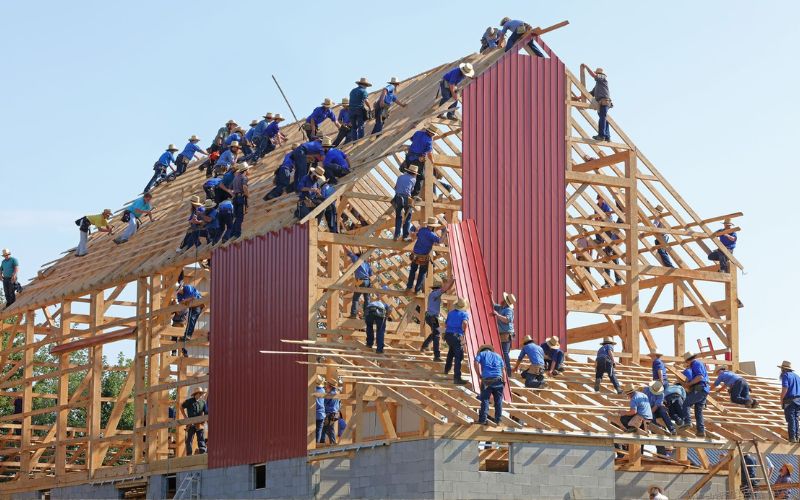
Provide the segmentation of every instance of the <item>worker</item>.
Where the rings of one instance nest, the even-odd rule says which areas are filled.
[[[180,246],[176,249],[176,253],[181,253],[191,248],[195,248],[200,246],[200,237],[204,229],[205,224],[200,214],[203,210],[199,195],[194,195],[189,198],[190,208],[190,212],[187,220],[189,224],[186,234]]]
[[[323,443],[324,441],[322,432],[324,420],[326,415],[325,410],[325,377],[321,375],[317,375],[317,382],[315,388],[315,415],[316,419],[315,432],[315,443]]]
[[[176,298],[179,304],[190,302],[201,299],[202,297],[201,293],[192,285],[182,283],[178,285],[177,290]],[[204,304],[193,305],[188,307],[188,315],[186,327],[184,334],[184,339],[191,339],[193,335],[196,323],[204,307]]]
[[[481,47],[479,52],[483,53],[491,49],[497,48],[502,44],[502,40],[499,35],[499,31],[494,27],[487,27],[487,28],[481,37]]]
[[[697,359],[697,354],[687,351],[684,355],[684,359],[688,366],[689,372],[689,376],[686,383],[687,387],[687,396],[684,402],[683,409],[683,423],[678,428],[683,428],[691,426],[691,418],[689,410],[693,406],[696,423],[696,437],[705,437],[705,429],[703,416],[703,412],[709,391],[709,381],[705,365]]]
[[[786,484],[790,484],[794,482],[793,479],[794,468],[792,464],[786,461],[780,468],[777,479],[773,486],[773,490],[776,490],[775,486]],[[775,500],[781,500],[795,498],[795,494],[793,489],[780,489],[775,492]]]
[[[179,151],[173,144],[169,144],[168,148],[165,151],[153,165],[154,174],[153,175],[144,188],[143,193],[147,193],[160,179],[166,177],[168,168],[174,168],[175,162],[174,152]]]
[[[339,126],[338,134],[332,143],[334,147],[338,147],[344,140],[344,143],[350,142],[352,135],[351,115],[349,105],[349,98],[346,97],[341,99],[341,107],[337,119]]]
[[[425,351],[429,345],[433,344],[433,361],[437,362],[441,361],[440,352],[440,319],[442,295],[446,293],[451,289],[455,282],[452,278],[443,283],[439,281],[433,283],[432,290],[428,296],[427,301],[427,306],[424,320],[426,325],[430,326],[431,332],[422,343],[421,352]]]
[[[755,455],[751,453],[746,453],[742,455],[741,490],[745,499],[749,499],[754,498],[753,491],[760,484],[760,480],[758,478],[758,470],[759,466]]]
[[[464,385],[469,383],[461,377],[461,363],[464,357],[464,337],[467,330],[469,319],[469,304],[467,300],[459,296],[452,309],[448,313],[445,322],[445,332],[444,339],[448,346],[448,352],[445,363],[444,371],[445,375],[449,374],[451,367],[454,369],[454,384]]]
[[[624,392],[630,399],[629,409],[620,412],[620,421],[626,432],[633,433],[640,429],[644,429],[643,425],[648,421],[652,420],[653,416],[649,399],[643,392],[637,391],[635,387],[631,384],[627,384]],[[650,433],[645,430],[645,433]]]
[[[309,162],[315,165],[318,161],[323,161],[325,153],[320,139],[315,139],[301,144],[292,152],[292,156],[294,167],[294,177],[293,182],[296,188],[299,181],[308,174],[309,166]]]
[[[300,180],[297,186],[298,204],[295,216],[299,219],[301,219],[310,213],[321,202],[321,187],[326,181],[322,167],[316,167]]]
[[[452,99],[453,103],[448,107],[448,111],[444,114],[440,115],[441,118],[456,119],[455,110],[457,107],[460,96],[457,86],[462,82],[464,78],[473,78],[475,73],[471,63],[461,63],[443,75],[439,88],[439,93],[440,99],[437,106],[441,106]]]
[[[244,136],[244,132],[242,128],[237,126],[226,138],[223,142],[223,149],[230,148],[234,142],[238,143],[241,148],[245,140]]]
[[[729,391],[730,399],[732,403],[744,405],[749,408],[755,408],[759,406],[758,402],[755,398],[751,398],[751,394],[750,387],[747,381],[741,376],[723,366],[719,366],[716,371],[717,377],[713,384],[716,393],[726,389]]]
[[[514,294],[507,292],[503,292],[503,300],[501,304],[496,303],[492,294],[491,298],[493,305],[493,313],[497,322],[502,352],[504,360],[506,364],[508,377],[511,377],[511,371],[509,353],[512,341],[515,335],[514,320],[514,310],[516,299]]]
[[[520,20],[513,20],[508,17],[504,17],[499,24],[502,30],[499,35],[500,40],[504,40],[506,32],[510,32],[511,34],[508,40],[505,44],[505,53],[512,49],[517,42],[527,33],[532,30],[532,27],[526,23]],[[534,43],[532,38],[528,43],[528,46],[535,55],[539,57],[544,57],[544,55],[538,47]]]
[[[307,118],[303,126],[309,140],[313,140],[320,137],[319,128],[323,122],[327,119],[334,123],[338,131],[339,125],[337,119],[334,113],[331,109],[336,104],[329,98],[325,98],[320,106],[316,107]]]
[[[665,364],[662,359],[663,354],[659,352],[655,352],[651,354],[652,358],[652,380],[656,381],[660,381],[665,388],[669,386],[667,375],[667,369]]]
[[[406,289],[407,291],[413,288],[415,293],[423,292],[425,279],[428,273],[433,246],[440,243],[447,238],[446,228],[441,228],[441,236],[437,235],[435,231],[442,226],[436,217],[428,217],[424,226],[419,229],[416,233],[416,241],[412,250],[411,259],[411,264]]]
[[[194,418],[209,414],[207,405],[205,399],[206,392],[203,388],[198,387],[191,393],[191,397],[185,400],[182,404],[180,410],[183,418]],[[186,437],[185,441],[186,451],[186,456],[193,455],[192,444],[196,435],[197,439],[197,454],[204,454],[207,450],[204,432],[204,422],[199,422],[186,425]]]
[[[665,386],[664,395],[664,402],[671,420],[679,425],[681,425],[683,421],[682,412],[683,405],[686,398],[686,391],[680,383]],[[689,373],[684,375],[685,377],[690,376],[690,370]]]
[[[595,242],[600,245],[603,245],[602,249],[605,254],[614,264],[618,265],[620,264],[620,260],[614,246],[614,242],[621,240],[616,229],[612,228],[605,231],[605,238],[602,231],[595,235]],[[612,269],[603,269],[602,272],[606,274],[607,278],[601,288],[610,288],[611,286]],[[616,270],[613,271],[615,284],[619,286],[623,284],[623,280],[621,274]]]
[[[502,358],[494,352],[493,346],[489,344],[484,344],[479,347],[479,352],[474,359],[474,369],[480,381],[481,390],[478,399],[481,401],[479,413],[478,424],[484,425],[488,425],[488,418],[489,398],[492,397],[494,401],[494,418],[492,419],[496,424],[500,423],[502,416],[502,412],[505,382],[504,373],[506,370]]]
[[[182,151],[178,155],[175,162],[177,167],[176,174],[179,175],[183,174],[186,170],[190,162],[195,158],[197,154],[208,155],[208,152],[197,145],[200,139],[197,135],[192,135],[188,140],[188,142]]]
[[[647,397],[651,408],[652,418],[653,423],[656,423],[656,419],[660,418],[670,435],[676,435],[676,429],[671,419],[667,408],[664,403],[664,386],[659,380],[652,380],[645,389],[644,393]]]
[[[285,120],[280,113],[276,113],[272,118],[272,120],[266,128],[265,131],[267,142],[263,154],[267,154],[283,144],[287,139],[280,129],[280,123]]]
[[[798,436],[798,418],[800,415],[800,378],[792,369],[791,362],[784,361],[779,367],[781,371],[780,377],[781,383],[781,402],[787,424],[787,431],[789,443],[800,443],[800,436]]]
[[[80,257],[84,256],[88,254],[87,245],[91,226],[93,225],[98,231],[113,234],[113,227],[109,224],[112,214],[111,209],[105,209],[102,213],[93,215],[87,215],[75,221],[79,228],[80,237],[78,246],[76,250],[75,256]]]
[[[545,367],[544,360],[544,351],[533,339],[530,335],[526,335],[523,339],[523,344],[518,358],[514,366],[510,371],[516,372],[519,368],[520,363],[527,356],[531,365],[521,372],[525,382],[525,387],[534,388],[539,388],[544,386],[544,371]]]
[[[333,233],[338,233],[338,215],[336,205],[336,201],[331,201],[325,208],[322,215],[324,218],[329,231]],[[336,191],[335,187],[327,177],[320,189],[321,199],[324,201],[333,196]]]
[[[592,138],[599,141],[611,141],[610,130],[607,118],[608,110],[614,106],[610,95],[607,77],[603,69],[598,67],[593,72],[587,65],[582,65],[595,81],[595,85],[590,92],[596,102],[598,117],[598,134]]]
[[[203,211],[201,215],[204,226],[207,243],[212,245],[218,243],[222,237],[222,233],[220,231],[219,208],[213,199],[205,199],[203,206]]]
[[[648,488],[648,496],[649,500],[668,500],[668,497],[664,493],[663,489],[659,486],[653,485]]]
[[[428,124],[425,129],[414,133],[411,138],[411,143],[403,163],[402,162],[400,171],[408,171],[409,166],[413,165],[418,167],[415,184],[411,195],[415,197],[420,194],[424,184],[424,168],[426,159],[433,162],[433,139],[439,132],[437,127],[432,124]]]
[[[321,442],[323,442],[327,436],[329,444],[336,444],[337,440],[334,430],[334,424],[339,422],[340,414],[340,409],[341,403],[337,396],[339,394],[338,387],[338,382],[332,379],[326,381],[324,406],[325,410],[325,418],[323,423],[322,436]]]
[[[234,207],[233,202],[229,199],[225,199],[218,204],[218,210],[217,217],[219,224],[219,228],[217,233],[218,241],[220,237],[223,243],[227,242],[230,238],[233,230],[234,214]]]
[[[13,402],[13,408],[12,415],[18,415],[23,413],[23,398],[21,394],[17,393],[15,387],[10,387],[8,390],[14,393]],[[21,436],[22,432],[22,420],[12,420],[11,423],[18,427],[14,428],[13,434],[17,436]]]
[[[395,224],[393,240],[397,241],[401,234],[401,225],[403,241],[411,241],[409,235],[411,218],[413,211],[413,204],[411,198],[413,189],[416,182],[417,165],[411,165],[406,168],[406,172],[398,176],[394,188],[395,194],[392,200],[392,204],[395,209]]]
[[[225,171],[231,168],[235,165],[240,155],[240,145],[238,141],[232,141],[227,149],[223,151],[214,166],[215,172]]]
[[[600,392],[600,386],[603,376],[607,374],[614,388],[618,394],[622,393],[619,383],[615,374],[615,370],[616,362],[613,353],[613,347],[616,343],[611,336],[605,336],[597,353],[595,364],[595,376],[594,391]]]
[[[203,188],[206,198],[215,199],[216,195],[215,196],[216,188],[222,181],[221,177],[211,177],[206,180],[203,184]]]
[[[364,288],[371,288],[371,279],[373,275],[373,270],[368,260],[364,259],[362,263],[358,265],[354,272],[354,277],[357,286]],[[363,308],[365,311],[369,298],[369,293],[364,293],[356,291],[353,294],[350,311],[350,318],[357,318],[357,310],[361,299],[363,298]],[[354,265],[364,255],[360,252],[352,252],[348,247],[344,246],[345,253]]]
[[[213,141],[212,142],[212,146],[208,147],[209,152],[217,151],[221,151],[224,149],[224,145],[225,141],[230,134],[234,132],[238,125],[235,120],[231,119],[222,127],[218,130]]]
[[[407,107],[406,103],[398,99],[397,94],[397,90],[401,84],[396,77],[392,77],[387,83],[387,86],[382,89],[376,100],[374,108],[375,124],[371,134],[377,134],[383,131],[384,123],[388,117],[390,108],[394,102],[403,107]]]
[[[16,299],[18,271],[19,271],[19,260],[11,256],[11,251],[7,248],[3,248],[2,253],[3,259],[0,263],[0,274],[2,274],[3,288],[5,300],[5,306],[8,307],[12,305]]]
[[[279,197],[285,193],[289,192],[293,189],[291,177],[294,170],[294,162],[293,155],[299,144],[295,143],[290,146],[290,151],[286,153],[281,164],[276,171],[273,179],[274,187],[262,198],[265,202]]]
[[[364,125],[367,120],[372,108],[367,98],[368,94],[367,88],[372,86],[365,76],[355,82],[356,86],[349,94],[349,106],[351,122],[351,134],[350,141],[358,140],[364,137]]]
[[[248,183],[248,172],[250,168],[249,163],[245,162],[235,166],[234,171],[236,172],[232,184],[234,212],[234,220],[230,238],[235,239],[241,237],[241,229],[248,207],[249,190]]]
[[[267,112],[257,124],[254,128],[252,136],[252,140],[255,146],[254,162],[256,160],[265,154],[264,148],[266,146],[263,141],[266,137],[266,130],[267,128],[273,120],[273,115],[271,112]]]
[[[138,199],[131,203],[125,210],[121,218],[122,223],[128,223],[126,228],[121,235],[113,240],[116,244],[121,244],[126,242],[135,235],[140,225],[141,217],[146,215],[153,222],[152,212],[153,210],[152,203],[152,194],[148,192]]]
[[[667,244],[669,241],[669,235],[665,233],[661,234],[656,233],[655,244],[659,246],[656,251],[659,259],[665,267],[673,268],[675,267],[671,260],[669,253],[667,251]],[[665,227],[663,220],[664,207],[661,205],[656,205],[655,210],[656,214],[653,222],[655,227],[661,229]]]
[[[552,336],[539,346],[542,347],[544,354],[545,371],[551,376],[557,376],[564,371],[564,353],[560,348],[560,339],[556,336]]]
[[[380,295],[376,295],[367,305],[365,311],[366,339],[366,344],[368,348],[372,348],[374,343],[376,347],[376,353],[381,354],[384,350],[384,341],[386,325],[391,308],[391,305],[381,300]]]
[[[321,142],[325,155],[323,161],[323,165],[326,179],[333,184],[337,184],[337,179],[350,173],[350,167],[348,155],[334,146],[330,138],[324,137]]]
[[[732,254],[736,246],[738,237],[736,232],[732,231],[733,224],[730,219],[726,219],[723,224],[723,229],[713,233],[719,237],[720,243]],[[707,255],[709,260],[720,262],[719,263],[719,271],[725,273],[730,273],[729,260],[726,254],[719,249],[716,249]]]

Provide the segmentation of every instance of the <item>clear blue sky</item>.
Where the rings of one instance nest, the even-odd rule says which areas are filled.
[[[790,224],[794,208],[798,133],[792,87],[800,78],[795,51],[799,45],[799,2],[691,1],[660,4],[639,1],[591,2],[440,2],[409,0],[388,3],[149,1],[127,2],[50,2],[5,2],[0,36],[4,50],[0,91],[3,192],[0,245],[11,247],[20,260],[25,281],[44,263],[78,242],[74,219],[107,207],[115,209],[137,194],[152,173],[151,166],[169,142],[182,146],[193,132],[207,140],[229,117],[245,123],[267,111],[289,114],[269,76],[276,73],[298,114],[306,114],[326,95],[338,101],[361,75],[379,82],[390,76],[405,77],[476,50],[481,32],[507,14],[544,27],[567,18],[572,25],[544,37],[574,72],[582,62],[606,68],[615,100],[614,118],[702,216],[744,211],[737,255],[747,266],[741,282],[742,359],[756,359],[760,374],[775,374],[773,366],[786,357],[800,363],[793,310],[799,274],[795,260],[800,237]]]

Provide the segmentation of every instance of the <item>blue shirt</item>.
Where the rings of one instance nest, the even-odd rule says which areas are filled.
[[[355,278],[359,280],[368,280],[373,274],[370,264],[366,260],[358,266],[354,273]],[[352,252],[348,252],[348,256],[354,264],[360,257]]]
[[[307,174],[302,178],[301,178],[297,185],[297,192],[300,199],[311,198],[316,198],[317,194],[307,191],[302,191],[303,188],[309,188],[316,187],[316,180],[311,178],[311,175]]]
[[[447,72],[443,77],[443,80],[448,83],[453,85],[457,85],[464,79],[464,75],[459,67],[457,67]]]
[[[609,360],[613,360],[613,346],[610,344],[603,344],[599,349],[597,353],[597,359],[604,358]]]
[[[736,247],[736,243],[737,237],[736,239],[737,232],[726,234],[719,237],[720,241],[729,251],[733,251]]]
[[[555,349],[550,346],[547,342],[543,342],[545,343],[540,344],[540,346],[543,350],[543,351],[546,356],[550,356],[552,360],[552,353],[559,351],[561,350],[559,349]]]
[[[389,305],[382,301],[378,300],[374,300],[367,303],[367,307],[371,307],[375,308],[382,309],[385,311],[389,311],[390,307]]]
[[[599,207],[604,213],[608,214],[612,212],[613,211],[606,201],[605,200],[601,200],[598,205]]]
[[[730,387],[736,382],[743,379],[742,377],[735,373],[731,371],[725,370],[719,374],[713,385],[717,387],[721,384],[725,384],[725,386]]]
[[[649,387],[644,388],[644,393],[647,397],[650,406],[658,406],[663,404],[664,394],[657,395],[653,394]]]
[[[665,388],[664,393],[665,398],[670,395],[676,393],[683,399],[685,400],[686,396],[686,392],[684,388],[679,384],[671,384]]]
[[[520,20],[509,20],[502,26],[502,30],[499,36],[503,38],[508,31],[512,32],[512,34],[516,32],[516,29],[524,24],[524,22]]]
[[[432,251],[433,245],[440,242],[440,237],[435,234],[429,227],[422,227],[417,233],[417,237],[416,242],[413,248],[413,253],[420,255],[427,255]]]
[[[134,201],[126,210],[131,213],[134,217],[139,218],[142,214],[136,212],[137,209],[143,211],[148,211],[152,209],[151,205],[144,200],[144,196]]]
[[[481,367],[481,376],[483,379],[496,378],[502,378],[502,374],[504,369],[504,365],[503,358],[498,354],[489,350],[484,350],[474,357],[475,361],[479,363]]]
[[[395,193],[403,195],[410,196],[416,183],[416,176],[409,174],[405,173],[400,175],[397,179],[395,186]]]
[[[248,141],[252,141],[256,134],[257,126],[256,124],[256,126],[252,127],[245,133],[245,137]]]
[[[408,155],[411,160],[417,159],[433,151],[433,139],[426,131],[417,131],[412,136]]]
[[[310,155],[314,154],[323,155],[324,153],[323,146],[322,148],[321,142],[317,141],[311,141],[303,143],[298,147],[305,149],[305,154]]]
[[[335,187],[329,183],[325,183],[321,188],[321,195],[323,199],[326,199],[335,193]]]
[[[265,132],[266,136],[270,138],[272,138],[276,136],[280,131],[280,126],[279,122],[275,121],[273,121],[266,127]]]
[[[386,91],[383,101],[386,107],[388,107],[393,103],[397,101],[397,97],[395,93],[395,85],[390,84],[385,87]]]
[[[690,363],[689,370],[691,371],[690,375],[687,379],[691,380],[698,376],[702,377],[699,383],[703,385],[704,392],[708,393],[710,390],[709,385],[709,381],[706,369],[704,363],[696,359]]]
[[[255,128],[255,136],[261,136],[265,135],[267,127],[273,122],[269,122],[265,119],[262,119]]]
[[[234,163],[235,159],[233,152],[229,148],[220,155],[215,164],[215,166],[221,166],[230,167]]]
[[[454,309],[449,311],[445,322],[445,333],[451,333],[459,335],[464,335],[463,325],[463,321],[469,321],[469,314],[465,311]]]
[[[534,342],[529,342],[531,343],[526,344],[521,348],[518,360],[522,360],[526,355],[530,361],[532,365],[544,365],[544,350],[538,345]]]
[[[499,333],[514,333],[514,327],[513,323],[514,317],[514,310],[511,306],[495,304],[493,306],[495,311],[506,317],[509,321],[508,323],[504,323],[498,320],[497,322],[498,328]]]
[[[361,86],[357,86],[356,88],[352,89],[349,95],[349,109],[359,109],[364,107],[364,103],[368,96],[368,92],[366,88]]]
[[[14,274],[14,268],[19,266],[18,260],[14,257],[10,257],[8,258],[4,258],[0,264],[0,268],[2,269],[2,276],[8,278],[12,277]]]
[[[241,136],[242,135],[237,132],[235,132],[231,134],[225,139],[224,143],[226,146],[230,146],[233,141],[237,141],[241,142]]]
[[[293,151],[290,151],[285,155],[281,164],[279,167],[288,170],[289,172],[293,171],[294,167]]]
[[[665,363],[659,358],[655,358],[652,363],[652,379],[660,381],[663,383],[667,380],[667,369]]]
[[[229,189],[232,189],[233,183],[235,176],[235,172],[232,170],[230,170],[224,174],[221,180],[221,184],[222,184]]]
[[[323,420],[325,417],[325,397],[315,397],[316,415],[316,420]],[[315,392],[320,393],[324,393],[325,391],[323,386],[317,386]]]
[[[179,303],[187,300],[194,299],[199,299],[202,297],[200,293],[194,286],[190,285],[184,285],[181,290],[177,294],[177,299]]]
[[[443,291],[440,287],[440,289],[436,289],[430,292],[427,301],[427,306],[426,313],[433,315],[438,316],[441,310],[441,304]]]
[[[643,392],[635,391],[631,397],[630,404],[630,408],[636,410],[637,414],[648,420],[652,420],[652,415],[650,403],[648,397]]]
[[[349,170],[349,163],[347,159],[347,156],[344,152],[337,148],[334,147],[329,149],[324,158],[323,162],[323,166],[328,166],[332,164],[336,164],[341,166],[348,170]]]
[[[233,213],[234,209],[232,201],[229,199],[225,199],[227,200],[222,201],[218,206],[219,213]]]
[[[178,156],[182,156],[188,160],[193,160],[195,153],[200,152],[202,149],[195,143],[189,142]]]
[[[206,180],[204,184],[203,185],[204,188],[214,188],[223,181],[219,178],[217,177],[213,177],[207,180]]]
[[[312,114],[308,116],[306,122],[313,122],[317,125],[321,124],[325,119],[329,119],[334,122],[336,121],[336,117],[331,109],[321,106],[319,106],[312,111]]]
[[[205,227],[209,229],[219,229],[218,211],[220,211],[216,208],[212,208],[214,209],[209,209],[205,211],[205,216],[211,218],[211,221],[207,222]]]
[[[349,124],[350,122],[350,113],[349,108],[342,108],[339,113],[338,117],[338,121],[341,123]]]
[[[175,163],[175,159],[172,152],[170,151],[166,151],[159,157],[158,162],[161,165],[165,167],[169,167],[171,163]]]
[[[336,399],[325,399],[324,402],[325,413],[331,413],[338,412],[340,408],[340,400]],[[334,396],[338,394],[337,389],[332,389],[327,395]]]
[[[795,398],[800,397],[800,377],[795,372],[791,371],[792,372],[785,372],[781,373],[780,377],[781,381],[781,386],[787,389],[784,399],[789,398]]]

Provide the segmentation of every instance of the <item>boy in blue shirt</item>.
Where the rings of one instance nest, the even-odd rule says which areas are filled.
[[[417,169],[416,165],[411,165],[406,169],[406,173],[401,174],[397,179],[394,189],[395,193],[392,203],[395,209],[395,226],[393,240],[397,241],[400,236],[402,225],[402,233],[403,241],[410,241],[410,225],[413,208],[411,201],[411,196],[416,180]]]
[[[709,380],[705,366],[701,361],[697,360],[697,354],[687,351],[684,355],[684,359],[688,366],[688,375],[686,384],[687,388],[687,396],[684,402],[683,409],[683,424],[678,428],[683,428],[691,426],[691,418],[689,410],[693,406],[696,422],[696,437],[705,437],[705,433],[703,413],[709,391]]]
[[[300,146],[296,143],[290,146],[290,151],[285,155],[281,164],[276,171],[273,181],[275,187],[262,198],[265,202],[279,197],[285,193],[292,191],[292,186],[291,177],[294,170],[294,164],[293,153]]]
[[[521,372],[525,382],[525,386],[531,388],[538,388],[544,386],[544,352],[540,345],[536,344],[530,335],[526,335],[523,340],[523,347],[521,348],[519,356],[512,371],[517,371],[522,360],[527,356],[530,362],[530,366]]]
[[[781,402],[787,424],[788,439],[790,443],[796,443],[800,442],[800,438],[798,435],[798,416],[800,416],[800,378],[792,369],[791,362],[784,361],[778,366],[781,370],[780,378],[781,382]]]
[[[350,167],[347,154],[334,146],[330,138],[326,137],[322,139],[322,144],[325,155],[323,161],[325,176],[331,183],[336,184],[338,178],[342,177],[350,173]]]
[[[461,378],[461,363],[464,357],[463,343],[469,319],[469,315],[467,311],[469,307],[468,301],[464,298],[458,297],[453,309],[448,312],[445,322],[445,340],[448,346],[448,351],[445,363],[444,374],[449,374],[451,367],[454,369],[454,384],[466,385],[468,382]]]
[[[633,385],[629,384],[624,391],[630,398],[629,409],[620,412],[620,420],[626,432],[633,433],[642,427],[645,421],[650,421],[653,417],[650,402],[647,396],[643,393],[636,390]],[[646,430],[645,434],[650,434]]]
[[[439,236],[433,231],[442,226],[436,217],[429,217],[426,221],[425,225],[416,232],[416,242],[413,248],[411,258],[411,264],[408,277],[406,291],[411,290],[413,286],[415,294],[423,291],[424,287],[424,282],[428,272],[430,260],[430,255],[434,245],[439,243],[446,238],[446,230],[442,228],[442,237]],[[417,277],[417,270],[419,273]]]
[[[407,104],[399,100],[396,94],[397,89],[401,83],[396,77],[392,77],[385,88],[381,90],[381,92],[376,100],[374,113],[375,119],[375,124],[371,134],[376,134],[382,132],[384,122],[388,117],[389,109],[394,102],[405,108]]]
[[[433,360],[437,362],[441,361],[440,354],[440,318],[442,295],[448,292],[455,282],[452,278],[444,284],[435,281],[427,300],[427,306],[425,314],[425,324],[430,327],[431,332],[426,338],[421,347],[421,352],[424,352],[431,343],[433,343]]]
[[[656,419],[660,418],[670,434],[675,435],[676,431],[667,409],[664,403],[664,386],[659,380],[653,380],[645,389],[644,393],[648,398],[653,416],[652,421],[656,424]]]
[[[471,63],[462,63],[457,67],[452,69],[444,74],[440,84],[439,91],[440,99],[437,106],[441,106],[451,99],[453,99],[453,103],[448,107],[448,111],[444,114],[440,115],[440,118],[455,119],[455,110],[458,106],[459,94],[457,87],[465,77],[470,78],[474,77],[474,69]]]
[[[175,169],[172,165],[175,165],[175,160],[174,153],[179,150],[172,144],[170,144],[166,150],[153,165],[154,174],[153,175],[144,188],[143,193],[149,192],[157,183],[162,178],[166,177],[167,173],[167,169],[171,167]]]
[[[495,303],[493,295],[491,297],[493,305],[493,313],[496,318],[503,356],[507,369],[507,374],[510,378],[511,373],[509,353],[512,341],[515,335],[514,322],[514,309],[516,301],[514,294],[507,292],[503,292],[503,300],[502,304]]]
[[[494,352],[494,348],[489,344],[480,345],[479,351],[474,360],[474,369],[480,381],[481,391],[478,398],[481,402],[479,413],[478,424],[484,425],[488,425],[488,416],[489,398],[492,397],[494,401],[494,417],[493,421],[497,424],[501,422],[505,380],[504,376],[505,368],[502,358]]]
[[[669,385],[667,378],[667,371],[666,366],[662,359],[663,354],[659,352],[654,352],[656,353],[652,353],[653,358],[652,363],[652,380],[660,381],[665,388]]]
[[[731,231],[733,224],[729,219],[726,219],[723,224],[723,228],[715,233],[724,247],[732,254],[736,246],[737,240],[737,233]],[[719,262],[720,272],[726,273],[730,273],[729,264],[729,260],[726,254],[720,250],[718,248],[707,255],[709,260]]]
[[[613,347],[616,343],[613,338],[606,336],[603,340],[597,354],[595,363],[596,365],[594,391],[599,392],[603,376],[607,374],[615,390],[619,394],[623,393],[616,377],[614,368],[616,364],[613,354]]]
[[[317,383],[315,389],[315,418],[316,422],[315,431],[315,442],[320,443],[324,442],[322,431],[324,420],[326,415],[325,410],[325,378],[319,374],[317,377]]]
[[[736,404],[740,404],[750,408],[754,408],[758,407],[758,403],[755,398],[751,398],[749,385],[745,379],[739,375],[723,366],[717,368],[717,378],[714,383],[715,392],[719,392],[724,389],[728,389],[731,401]]]

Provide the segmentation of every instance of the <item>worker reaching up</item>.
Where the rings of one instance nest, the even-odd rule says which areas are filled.
[[[419,293],[424,291],[424,283],[428,272],[433,246],[440,243],[445,240],[447,235],[446,228],[443,228],[436,217],[428,217],[424,226],[416,232],[416,241],[412,251],[410,268],[407,282],[406,291],[414,289],[414,293]],[[435,233],[439,227],[441,236]]]
[[[598,115],[598,134],[592,138],[600,141],[610,141],[610,128],[607,119],[608,110],[614,106],[611,98],[607,78],[603,68],[597,68],[593,71],[583,63],[582,67],[586,69],[589,74],[595,81],[595,85],[590,92],[597,107]]]
[[[93,215],[87,215],[75,221],[79,227],[80,239],[75,255],[81,257],[88,254],[87,246],[88,244],[88,238],[91,226],[95,226],[98,231],[113,234],[113,227],[107,222],[111,219],[112,213],[110,209],[105,209],[102,213]]]
[[[153,175],[144,188],[143,193],[147,193],[160,179],[166,177],[167,173],[167,169],[172,167],[174,170],[175,161],[174,152],[179,150],[172,144],[170,144],[166,150],[153,165],[154,174]]]
[[[439,90],[440,99],[437,106],[441,106],[451,99],[454,101],[448,108],[448,112],[439,116],[442,118],[455,119],[455,109],[457,108],[460,96],[458,89],[458,85],[466,78],[473,78],[475,74],[474,69],[471,63],[466,62],[460,64],[443,75],[440,85]]]
[[[433,162],[433,141],[440,130],[433,124],[429,124],[422,130],[416,131],[410,138],[411,143],[408,148],[405,158],[399,170],[407,172],[409,166],[413,165],[417,167],[416,179],[410,196],[417,197],[421,192],[424,185],[424,168],[426,159]]]
[[[222,127],[218,130],[212,143],[212,144],[208,149],[209,152],[218,151],[222,151],[225,146],[225,142],[229,135],[233,133],[238,126],[235,120],[231,119]]]
[[[505,45],[505,53],[512,49],[517,42],[527,33],[533,29],[530,25],[520,20],[513,20],[508,17],[504,17],[499,24],[502,29],[499,35],[500,40],[504,40],[505,36],[507,32],[512,33]],[[528,46],[537,57],[544,57],[544,55],[538,47],[531,41],[528,42]]]
[[[410,224],[413,211],[413,204],[411,199],[418,170],[416,165],[411,165],[406,168],[406,173],[401,174],[397,179],[394,189],[395,194],[392,200],[392,204],[395,210],[395,224],[393,240],[397,241],[401,234],[401,226],[403,241],[410,241]]]
[[[794,443],[800,442],[800,437],[798,434],[798,417],[800,414],[800,377],[792,369],[791,362],[784,361],[779,367],[781,371],[780,377],[781,383],[781,403],[787,424],[787,432],[789,442]]]
[[[512,342],[515,335],[514,320],[514,312],[515,304],[517,300],[514,294],[509,292],[503,292],[502,297],[503,299],[501,304],[496,303],[493,294],[491,296],[491,301],[493,305],[493,313],[496,319],[501,346],[503,358],[506,364],[507,375],[511,377],[511,370],[509,354]]]

